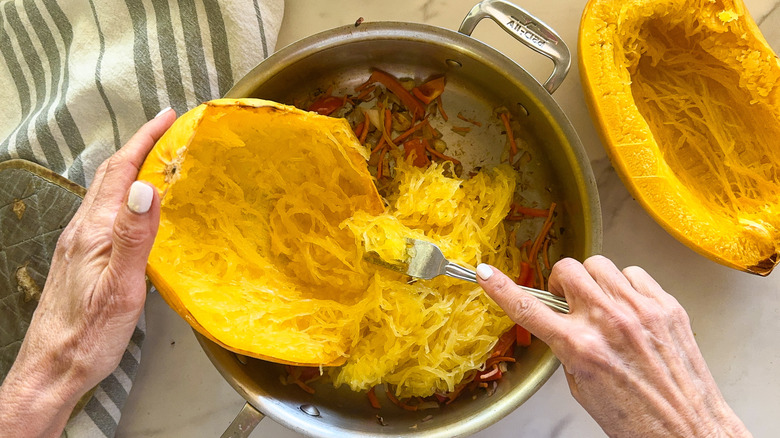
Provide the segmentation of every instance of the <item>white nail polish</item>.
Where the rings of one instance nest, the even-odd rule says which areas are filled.
[[[158,113],[157,114],[154,118],[160,117],[162,115],[166,113],[171,110],[171,108],[170,106],[163,109]]]
[[[136,213],[141,214],[148,212],[150,208],[153,198],[153,188],[145,183],[140,181],[136,181],[131,184],[128,196],[127,205],[130,210]]]
[[[479,264],[476,269],[476,272],[480,278],[484,280],[488,280],[493,274],[494,273],[492,269],[489,265],[485,264]]]

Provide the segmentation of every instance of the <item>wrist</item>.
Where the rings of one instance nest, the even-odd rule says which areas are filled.
[[[45,358],[41,356],[31,357],[20,352],[20,354],[0,388],[0,430],[12,436],[24,436],[55,437],[60,435],[82,393],[82,379],[75,370],[68,369],[53,358]]]
[[[727,407],[725,412],[722,413],[717,420],[719,424],[719,432],[715,435],[720,437],[743,438],[752,437],[752,435],[741,420],[731,409]]]
[[[695,415],[696,419],[695,422],[689,422],[690,430],[697,436],[717,438],[746,438],[752,436],[741,420],[725,401],[720,394],[715,394],[709,402],[709,406],[703,411],[699,411],[699,415]]]

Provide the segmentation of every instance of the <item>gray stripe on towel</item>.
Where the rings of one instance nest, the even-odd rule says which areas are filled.
[[[233,84],[233,75],[230,57],[227,35],[221,10],[217,0],[203,0],[208,24],[211,37],[212,51],[217,74],[219,97],[224,96]]]
[[[145,331],[140,328],[137,326],[134,330],[130,340],[138,346],[140,347],[142,344],[145,338]]]
[[[157,35],[158,45],[162,66],[162,70],[169,99],[169,105],[179,114],[183,114],[187,109],[187,105],[179,64],[178,53],[176,49],[176,42],[174,37],[172,20],[168,2],[153,2],[157,27]]]
[[[120,411],[124,405],[128,395],[124,388],[114,374],[111,374],[102,381],[101,381],[99,385]]]
[[[118,366],[132,379],[134,379],[137,373],[137,370],[139,363],[129,351],[125,350]],[[139,343],[135,345],[140,345]]]
[[[39,163],[57,172],[64,170],[65,164],[59,152],[52,152],[57,150],[56,143],[49,127],[45,111],[41,111],[46,99],[46,85],[44,79],[45,73],[39,56],[22,22],[18,11],[14,7],[16,2],[8,2],[3,5],[6,19],[16,35],[18,44],[24,60],[30,70],[34,84],[36,102],[31,114],[33,120],[37,142],[42,147],[44,163]],[[26,134],[28,131],[31,119],[27,118],[20,126],[20,131],[25,133],[23,140],[27,140],[23,143],[17,140],[17,148],[27,148],[32,152],[32,144]],[[33,113],[38,113],[36,118]]]
[[[203,44],[199,21],[194,0],[179,0],[179,8],[181,23],[187,50],[187,55],[194,92],[198,104],[211,99],[211,91]]]
[[[23,137],[22,139],[15,142],[16,144],[23,143],[28,143],[26,131],[19,128],[30,118],[31,100],[30,89],[25,78],[20,63],[13,50],[11,40],[10,34],[5,31],[5,12],[0,8],[0,51],[16,88],[19,99],[21,114],[23,118],[13,131],[0,144],[0,161],[4,161],[12,158],[9,149],[10,140],[17,134],[16,138]],[[35,161],[32,151],[28,149],[19,151],[17,146],[17,149],[19,158]]]
[[[69,68],[69,60],[71,48],[73,41],[73,29],[66,15],[55,0],[43,0],[45,5],[59,32],[65,48],[62,76],[59,93],[61,97],[55,109],[55,116],[65,141],[70,151],[70,160],[85,149],[85,144],[82,135],[67,106],[67,95],[69,84],[70,73]],[[52,90],[56,81],[52,80]]]
[[[258,2],[258,0],[254,0],[254,6],[258,22],[262,48],[263,52],[263,58],[268,58],[268,49],[266,39],[266,35],[261,11]]]
[[[106,437],[110,437],[114,436],[117,424],[105,408],[93,395],[84,407],[84,410],[87,414]]]
[[[135,68],[141,102],[144,112],[145,118],[148,120],[152,119],[160,110],[160,102],[157,93],[157,86],[154,75],[153,66],[151,59],[147,29],[147,18],[145,9],[141,0],[126,0],[126,4],[133,24],[134,36],[134,42],[133,47]]]
[[[104,88],[101,81],[101,72],[102,62],[105,52],[105,38],[100,23],[94,2],[94,0],[89,0],[90,5],[94,18],[99,41],[99,52],[95,72],[95,81],[98,92],[105,105],[111,121],[114,141],[114,149],[117,150],[121,147],[121,142],[116,115],[112,107],[109,99],[105,92]]]

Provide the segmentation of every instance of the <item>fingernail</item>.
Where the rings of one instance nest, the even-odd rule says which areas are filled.
[[[131,184],[128,196],[127,205],[130,210],[136,213],[141,214],[148,212],[150,208],[153,198],[153,188],[147,184],[140,181],[136,181]]]
[[[480,278],[484,280],[488,280],[493,274],[494,273],[492,269],[489,265],[485,264],[479,264],[476,269],[476,272]]]
[[[166,113],[171,110],[171,108],[170,106],[163,109],[158,113],[157,114],[154,118],[160,117],[162,115]]]

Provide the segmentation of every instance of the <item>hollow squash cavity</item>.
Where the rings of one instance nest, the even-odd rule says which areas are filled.
[[[712,41],[716,44],[731,44],[732,34],[719,35],[703,30],[688,36],[682,25],[672,27],[661,18],[647,21],[642,31],[648,34],[643,39],[642,55],[631,73],[631,89],[639,112],[647,122],[658,145],[662,157],[676,177],[707,208],[717,209],[737,220],[741,217],[762,214],[761,206],[764,201],[777,200],[780,175],[774,163],[780,163],[780,148],[776,148],[780,133],[777,116],[765,102],[755,101],[748,91],[738,86],[740,77],[733,67],[717,59],[702,48],[701,40]]]

